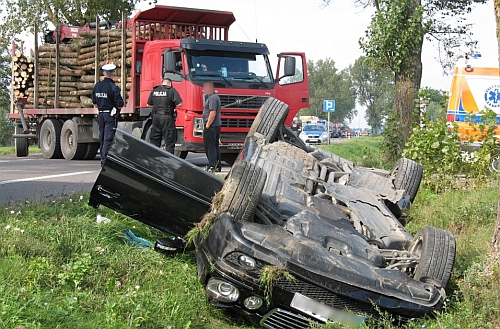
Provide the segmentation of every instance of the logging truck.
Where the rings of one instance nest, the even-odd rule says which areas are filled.
[[[268,97],[275,97],[289,104],[291,110],[284,124],[290,125],[293,117],[300,109],[309,106],[309,96],[305,53],[295,52],[278,54],[276,71],[272,70],[267,45],[260,43],[228,41],[229,26],[236,20],[232,12],[158,6],[139,12],[129,19],[115,24],[103,24],[99,20],[83,27],[67,27],[57,26],[54,32],[45,35],[45,42],[39,46],[36,28],[34,50],[27,56],[13,44],[11,120],[16,121],[15,146],[17,156],[28,156],[28,144],[38,144],[45,158],[62,158],[73,160],[95,158],[99,147],[97,114],[90,99],[92,87],[102,77],[100,67],[111,62],[117,66],[115,81],[121,89],[125,104],[120,114],[118,128],[144,139],[148,139],[151,122],[150,118],[151,110],[147,105],[148,95],[154,86],[161,84],[162,75],[168,76],[183,99],[183,104],[177,111],[176,124],[178,135],[175,150],[176,155],[185,158],[189,152],[204,152],[202,114],[204,101],[203,82],[213,81],[222,104],[222,121],[220,147],[223,160],[230,163],[234,161],[261,106]]]

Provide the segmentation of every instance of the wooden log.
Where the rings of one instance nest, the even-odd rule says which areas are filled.
[[[54,97],[55,93],[54,91],[45,91],[41,89],[40,88],[39,94],[39,98],[42,97]],[[34,97],[33,89],[28,87],[26,95],[29,97]],[[59,92],[60,96],[72,96],[69,91],[61,91]]]
[[[116,65],[117,67],[121,67],[121,59],[109,59],[111,60],[102,61],[99,63],[99,67],[102,67],[103,65],[111,63]],[[94,64],[88,64],[83,66],[82,65],[82,70],[85,71],[90,71],[94,70]],[[130,66],[132,62],[132,58],[131,57],[127,57],[129,58],[126,58],[126,65],[129,66]]]
[[[120,30],[100,30],[99,33],[101,37],[110,37],[121,38],[121,35],[122,31]],[[86,31],[80,31],[79,33],[81,37],[95,37],[96,35],[96,31],[94,30],[90,30]],[[132,33],[129,29],[127,32],[127,37],[132,37]]]
[[[93,105],[93,103],[90,97],[86,96],[80,96],[80,101],[83,107],[92,107]]]
[[[77,58],[60,58],[60,59],[59,63],[63,65],[74,66],[78,66],[79,64],[79,62]],[[39,58],[39,62],[42,64],[55,64],[56,63],[55,58]]]
[[[78,97],[74,96],[62,96],[58,98],[61,101],[74,103],[78,103],[80,100]],[[27,98],[27,100],[28,102],[33,103],[34,99],[33,95]],[[39,98],[39,104],[43,103],[44,99],[45,98]]]
[[[79,56],[77,52],[61,52],[60,54],[60,58],[78,58]],[[55,58],[55,52],[42,52],[44,53],[39,53],[39,58]]]
[[[92,94],[92,90],[90,89],[86,90],[79,90],[71,91],[70,94],[76,96],[90,96]]]
[[[88,89],[92,90],[94,86],[94,83],[92,82],[78,82],[77,85],[77,89],[81,90],[86,89]]]
[[[55,80],[55,76],[40,76],[39,79],[39,83],[42,84],[48,84],[49,80],[53,84]],[[76,82],[78,78],[79,77],[71,76],[61,76],[60,79],[61,82]]]
[[[78,57],[79,60],[83,60],[96,57],[95,56],[95,49],[96,48],[92,47],[92,51],[90,52],[81,53]],[[100,49],[102,53],[106,54],[107,53],[121,52],[121,46],[115,46],[115,47]],[[127,51],[129,51],[131,56],[131,51],[132,45],[131,43],[127,43],[126,46]]]
[[[60,69],[60,75],[63,76],[79,76],[83,75],[83,71],[81,70],[66,70],[62,69],[61,71]],[[47,69],[43,68],[45,69],[40,69],[39,74],[41,76],[55,76],[55,70],[53,69]]]
[[[77,88],[77,82],[60,81],[60,86],[63,87],[70,87]],[[43,80],[45,81],[40,81],[40,87],[42,88],[48,86],[55,86],[55,80]]]
[[[55,52],[56,46],[56,44],[46,44],[39,46],[38,49],[40,53],[45,52]],[[60,53],[65,52],[74,52],[74,50],[68,45],[60,45],[59,49]]]
[[[55,87],[47,86],[40,86],[40,88],[39,88],[41,92],[46,91],[50,92],[54,92],[55,91]],[[60,87],[59,90],[63,92],[65,91],[70,92],[68,91],[73,91],[77,88],[71,87]],[[33,92],[35,88],[31,87],[27,89],[29,92]]]

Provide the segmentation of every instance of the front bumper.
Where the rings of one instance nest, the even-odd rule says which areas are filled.
[[[343,282],[321,275],[317,271],[298,264],[297,260],[286,259],[274,251],[263,247],[246,239],[241,232],[241,223],[235,222],[229,214],[222,214],[214,224],[208,236],[196,243],[199,280],[205,285],[211,277],[224,280],[235,286],[239,291],[238,301],[225,303],[209,298],[211,304],[220,308],[227,308],[242,315],[253,323],[269,328],[282,328],[275,323],[288,323],[286,328],[309,328],[311,323],[324,323],[328,320],[349,324],[358,323],[364,319],[360,314],[379,315],[372,305],[376,305],[382,312],[387,311],[405,317],[414,317],[432,313],[438,306],[440,298],[436,301],[417,303],[419,296],[415,295],[415,302],[368,290],[371,287]],[[277,279],[272,285],[270,298],[264,293],[264,289],[259,282],[261,270],[268,265],[283,266],[294,276],[296,280]],[[267,301],[259,308],[253,311],[244,307],[243,300],[251,296],[257,296]],[[254,269],[245,268],[237,261],[239,253],[250,256],[257,261]],[[388,280],[384,280],[382,272],[379,279],[389,285]],[[311,305],[304,307],[304,301],[311,300],[305,305]],[[394,286],[400,286],[399,282],[394,282]]]

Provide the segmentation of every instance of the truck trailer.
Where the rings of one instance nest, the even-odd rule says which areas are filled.
[[[157,5],[150,9],[138,12],[130,19],[115,23],[97,21],[82,27],[56,27],[55,31],[45,35],[45,43],[39,47],[35,32],[35,50],[26,61],[32,63],[33,71],[25,75],[21,86],[14,70],[20,67],[13,59],[13,95],[10,118],[16,122],[15,144],[17,156],[28,156],[28,144],[38,144],[45,158],[64,158],[68,160],[94,159],[99,147],[97,116],[98,112],[90,102],[91,87],[102,78],[101,65],[112,63],[118,67],[115,81],[120,87],[126,104],[120,112],[118,128],[147,140],[149,136],[151,108],[146,105],[150,91],[161,82],[163,76],[169,77],[183,99],[182,107],[177,108],[176,126],[178,135],[175,151],[175,155],[185,158],[189,152],[204,152],[202,114],[204,102],[203,82],[213,81],[222,104],[221,117],[222,121],[220,147],[223,160],[231,164],[241,149],[247,133],[261,106],[268,97],[275,97],[289,104],[291,109],[284,125],[290,125],[293,117],[300,109],[310,106],[305,53],[298,52],[278,53],[277,68],[273,73],[267,46],[261,43],[229,41],[228,31],[235,18],[232,12],[173,7]],[[19,62],[19,51],[13,48],[13,54]]]

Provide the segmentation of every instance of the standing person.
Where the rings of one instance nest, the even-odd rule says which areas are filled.
[[[120,90],[113,80],[115,68],[117,67],[113,64],[107,64],[102,66],[103,74],[105,78],[94,86],[91,97],[94,107],[98,109],[99,113],[98,117],[99,131],[100,146],[101,166],[104,166],[108,152],[115,134],[119,112],[124,105],[123,99],[121,95]]]
[[[178,92],[172,86],[172,80],[165,77],[161,85],[154,87],[150,94],[147,102],[148,106],[153,108],[152,113],[152,123],[150,135],[150,143],[154,144],[155,146],[160,147],[163,138],[165,142],[166,151],[167,151],[173,154],[174,152],[177,135],[175,123],[176,114],[175,109],[178,106],[182,106],[182,100]]]
[[[213,82],[205,82],[203,85],[205,95],[208,96],[204,104],[203,117],[204,129],[203,134],[205,151],[208,161],[207,171],[221,172],[221,157],[219,148],[220,132],[222,123],[221,120],[221,102],[219,96],[216,94]]]

